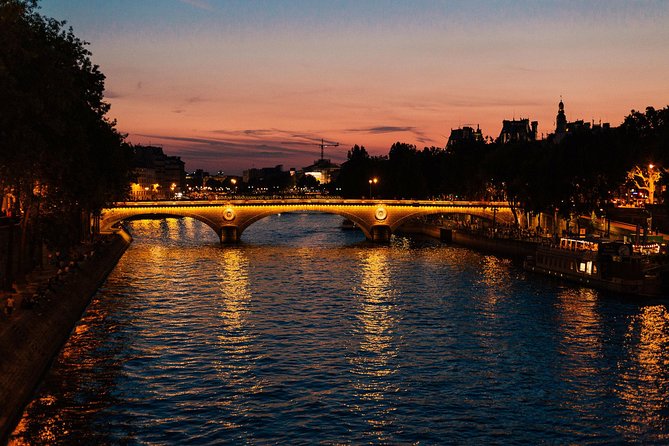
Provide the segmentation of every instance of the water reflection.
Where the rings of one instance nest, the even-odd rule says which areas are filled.
[[[487,255],[482,258],[482,267],[481,271],[482,275],[481,281],[486,286],[486,304],[488,305],[487,312],[489,316],[496,317],[497,313],[495,307],[500,297],[507,295],[504,290],[511,286],[512,282],[510,260],[497,257],[498,256]]]
[[[249,409],[247,403],[249,396],[260,391],[263,383],[254,376],[254,364],[255,360],[251,346],[254,342],[254,337],[249,326],[249,320],[251,296],[248,277],[249,261],[244,252],[238,249],[231,248],[222,250],[220,256],[220,267],[218,275],[220,289],[221,307],[220,317],[223,329],[222,334],[218,337],[224,356],[217,365],[219,376],[222,383],[234,391],[224,394],[220,404],[231,414],[223,422],[225,428],[242,428],[241,422]]]
[[[107,319],[108,310],[95,301],[89,307],[85,316],[74,329],[68,341],[58,356],[57,362],[67,367],[71,372],[65,380],[59,373],[49,376],[46,387],[51,391],[44,392],[27,406],[19,424],[13,433],[8,444],[14,446],[20,446],[36,444],[67,444],[72,434],[83,431],[102,413],[106,410],[111,399],[109,383],[118,372],[120,365],[115,361],[110,361],[108,357],[94,354],[105,349],[104,344],[114,333],[117,327]],[[105,436],[104,429],[88,433],[88,437],[93,443],[96,436]],[[106,370],[107,376],[100,378],[100,370]],[[77,402],[72,407],[72,401]],[[101,332],[107,336],[100,336]]]
[[[358,350],[351,360],[355,377],[353,385],[360,402],[356,408],[362,415],[369,426],[371,435],[382,441],[389,432],[388,426],[393,423],[394,395],[398,389],[391,379],[396,370],[393,360],[397,355],[398,351],[395,329],[396,323],[394,294],[388,263],[388,251],[384,249],[370,249],[360,252],[361,276],[361,283],[355,292],[359,307],[356,315],[358,322],[356,330],[360,337]]]
[[[359,235],[332,229],[324,240],[320,228],[338,228],[338,219],[325,215],[299,215],[284,219],[279,231],[271,219],[249,228],[248,241],[236,247],[221,248],[213,230],[193,219],[132,222],[136,239],[76,332],[22,424],[16,444],[224,444],[439,444],[445,442],[468,444],[668,444],[669,318],[665,306],[648,306],[607,298],[595,292],[527,277],[516,266],[463,249],[396,238],[386,248],[357,243]]]
[[[625,339],[625,350],[627,354],[618,364],[619,372],[616,392],[623,405],[622,411],[625,422],[616,427],[630,440],[638,438],[666,443],[669,439],[669,402],[666,397],[669,391],[669,313],[665,305],[643,306],[636,315],[631,317]]]
[[[602,360],[604,344],[602,316],[598,310],[598,293],[592,289],[567,287],[559,292],[556,303],[557,315],[556,327],[559,342],[557,346],[559,361],[555,364],[564,387],[563,406],[579,415],[579,422],[571,427],[575,431],[584,430],[586,422],[596,413],[604,408],[600,407],[600,402],[605,399],[608,389],[600,383],[607,379],[612,371],[605,369],[606,363]]]
[[[568,363],[574,366],[568,370],[572,376],[585,376],[591,372],[589,366],[584,365],[587,360],[602,357],[602,318],[598,310],[598,295],[595,290],[588,288],[573,288],[569,287],[560,291],[556,305],[558,312],[558,325],[562,339],[560,353],[566,356]]]

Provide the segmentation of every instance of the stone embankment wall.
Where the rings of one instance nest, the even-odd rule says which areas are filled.
[[[538,243],[531,241],[507,239],[494,239],[483,236],[474,235],[463,231],[451,230],[452,243],[471,248],[484,252],[488,252],[493,254],[520,259],[524,259],[529,255],[535,254]]]
[[[534,255],[538,243],[530,241],[496,238],[498,239],[493,239],[488,237],[475,235],[460,230],[443,228],[438,226],[433,225],[416,223],[402,226],[399,232],[420,234],[439,239],[444,242],[471,248],[476,250],[513,258],[523,259],[529,255]]]
[[[41,302],[36,308],[28,309],[18,308],[10,318],[3,317],[0,328],[0,444],[4,444],[22,415],[24,408],[30,401],[53,360],[69,337],[73,328],[81,317],[92,297],[114,267],[129,245],[131,240],[127,234],[119,233],[80,266],[58,289],[56,293],[51,295],[47,302]]]

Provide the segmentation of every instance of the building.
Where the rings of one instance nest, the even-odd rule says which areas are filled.
[[[294,186],[294,169],[287,171],[283,171],[283,165],[278,165],[274,167],[260,168],[254,168],[243,171],[242,180],[249,193],[256,194],[271,194],[282,193]]]
[[[572,134],[583,131],[598,131],[610,129],[610,123],[603,123],[595,124],[593,120],[592,124],[583,120],[578,120],[571,122],[567,120],[562,99],[561,98],[558,107],[558,112],[556,118],[556,126],[555,133],[549,136],[550,141],[557,144],[563,140],[568,134]]]
[[[331,160],[322,158],[317,160],[311,165],[303,168],[301,173],[314,177],[322,185],[328,184],[335,180],[342,166],[331,162]]]
[[[521,119],[517,120],[503,120],[503,126],[497,141],[503,144],[515,142],[526,142],[535,141],[537,136],[538,122],[533,120],[530,124],[529,119]]]
[[[179,157],[164,155],[162,147],[148,146],[134,146],[132,166],[133,180],[131,184],[131,199],[138,200],[149,200],[172,199],[185,189],[185,164]]]
[[[464,126],[461,128],[455,129],[451,129],[451,133],[448,140],[446,148],[451,148],[462,142],[478,142],[484,140],[482,133],[478,125],[476,129],[469,126]]]

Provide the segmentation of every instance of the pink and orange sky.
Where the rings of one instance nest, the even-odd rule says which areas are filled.
[[[558,101],[563,98],[568,119],[619,124],[631,109],[660,108],[669,105],[669,1],[497,1],[265,0],[41,0],[41,13],[68,22],[77,36],[90,43],[93,60],[106,76],[107,101],[112,104],[110,115],[132,143],[161,145],[167,154],[181,156],[188,171],[198,168],[236,174],[249,167],[304,167],[319,157],[319,147],[301,143],[339,141],[340,147],[326,149],[326,157],[341,163],[352,144],[364,145],[373,155],[384,155],[395,140],[423,146],[445,146],[450,130],[466,124],[479,124],[485,135],[498,136],[503,119],[526,118],[539,121],[539,133],[553,132]]]

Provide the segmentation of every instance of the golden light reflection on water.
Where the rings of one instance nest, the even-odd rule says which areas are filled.
[[[559,320],[558,328],[562,338],[561,347],[561,352],[570,360],[570,364],[579,365],[586,358],[596,358],[602,356],[602,324],[601,315],[598,311],[598,295],[595,290],[588,288],[568,288],[561,291],[558,296],[557,306]],[[576,367],[569,371],[576,375],[584,375],[590,371]]]
[[[244,252],[238,249],[231,248],[222,250],[220,260],[219,278],[222,310],[219,315],[225,332],[218,338],[222,349],[226,353],[226,357],[218,364],[220,378],[225,385],[237,389],[229,398],[221,400],[221,404],[240,418],[251,409],[244,406],[245,396],[262,391],[262,381],[253,377],[254,361],[250,347],[255,339],[248,327],[249,306],[252,296],[250,291],[248,275],[249,261]],[[225,427],[236,428],[242,426],[232,421],[227,421]]]
[[[607,370],[601,370],[597,366],[604,354],[603,325],[602,316],[599,310],[599,296],[595,290],[588,288],[574,288],[568,287],[559,292],[555,306],[557,319],[555,327],[559,342],[557,352],[559,360],[556,364],[561,376],[560,382],[565,383],[565,392],[563,405],[578,414],[582,418],[590,418],[596,411],[597,401],[605,400],[608,389],[600,384],[606,377]]]
[[[228,330],[237,332],[241,331],[244,327],[248,310],[248,306],[251,296],[248,279],[248,259],[244,253],[237,249],[224,249],[221,255],[221,268],[219,272],[220,287],[222,299],[223,310],[220,315],[225,326]]]
[[[490,255],[482,257],[482,281],[487,287],[486,299],[488,304],[493,307],[497,304],[500,297],[505,294],[499,291],[511,285],[512,279],[510,275],[510,260]],[[489,311],[487,315],[494,317],[498,314],[496,311]]]
[[[638,314],[631,318],[625,338],[625,351],[630,353],[618,365],[618,383],[615,388],[617,394],[624,406],[623,415],[626,422],[619,425],[617,430],[632,439],[649,435],[655,441],[669,442],[669,313],[665,305],[641,307]]]
[[[86,315],[73,330],[68,341],[63,347],[57,360],[60,363],[66,363],[71,370],[76,371],[70,376],[75,383],[69,382],[74,386],[78,386],[77,382],[92,374],[95,369],[101,366],[103,360],[99,358],[86,356],[85,352],[99,347],[105,341],[89,335],[92,327],[102,324],[109,311],[96,304],[87,309]],[[44,411],[41,417],[37,419],[31,416],[32,406],[47,407],[63,404],[54,394],[44,394],[32,401],[25,409],[22,417],[9,440],[8,445],[15,446],[23,446],[34,444],[23,439],[29,434],[28,438],[39,439],[38,444],[55,444],[62,440],[62,436],[71,428],[70,424],[72,420],[58,411]],[[65,400],[69,395],[61,396]],[[86,349],[82,349],[82,345],[86,345]]]
[[[59,433],[62,428],[61,425],[62,421],[60,415],[58,414],[45,420],[37,427],[34,422],[24,414],[8,442],[8,446],[32,446],[34,443],[30,440],[25,440],[26,432],[32,432],[30,438],[37,438],[40,444],[48,445],[49,444],[55,444],[59,438]],[[54,396],[46,395],[30,404],[37,404],[47,406],[54,404],[56,400]]]
[[[398,345],[395,336],[395,327],[397,322],[393,314],[395,307],[393,288],[391,280],[386,249],[371,249],[361,252],[362,273],[360,286],[356,291],[359,307],[357,313],[359,324],[360,343],[355,356],[351,360],[354,366],[353,372],[356,376],[353,385],[362,403],[357,408],[363,415],[373,432],[381,432],[383,427],[393,423],[391,416],[395,410],[392,394],[397,390],[388,378],[396,372],[391,362],[397,354]],[[371,408],[363,402],[372,403]]]

